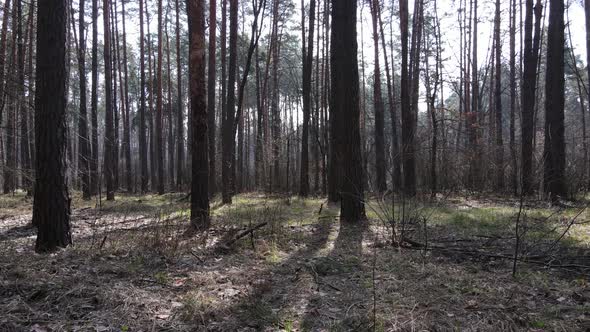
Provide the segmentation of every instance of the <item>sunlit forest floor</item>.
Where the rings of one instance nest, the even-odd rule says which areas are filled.
[[[323,198],[306,199],[250,194],[237,195],[232,206],[222,206],[218,200],[212,201],[212,225],[208,234],[186,237],[190,210],[185,194],[150,195],[144,196],[118,195],[115,202],[84,202],[74,193],[72,222],[74,246],[48,256],[34,254],[35,229],[30,226],[32,202],[22,194],[0,196],[0,331],[380,331],[461,330],[484,331],[527,330],[581,331],[590,329],[590,216],[584,200],[555,209],[544,203],[526,202],[521,209],[518,199],[449,197],[394,204],[396,241],[392,241],[391,200],[371,199],[367,205],[368,222],[355,226],[338,223],[338,206],[328,205]],[[515,276],[512,272],[517,233],[520,246]],[[257,230],[235,240],[257,224]]]

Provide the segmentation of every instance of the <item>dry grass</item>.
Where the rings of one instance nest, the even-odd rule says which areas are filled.
[[[30,201],[21,196],[1,196],[0,242],[0,331],[354,331],[373,330],[379,331],[464,330],[481,331],[540,330],[577,331],[590,328],[590,290],[587,275],[522,263],[516,278],[511,277],[509,261],[440,252],[391,248],[383,223],[374,220],[364,226],[340,228],[336,220],[337,208],[325,204],[321,199],[267,198],[259,194],[238,195],[232,207],[212,203],[213,224],[209,234],[190,238],[183,236],[188,223],[188,204],[179,201],[180,195],[150,196],[118,196],[118,202],[104,204],[100,210],[92,203],[74,199],[73,232],[75,246],[48,256],[33,254],[34,229],[30,228]],[[511,202],[451,201],[430,211],[429,231],[434,239],[457,239],[480,234],[507,234],[514,207]],[[270,224],[228,249],[221,245],[240,231],[263,220]],[[587,248],[585,225],[580,225],[571,231],[567,244],[580,250]],[[498,247],[511,245],[510,239],[498,243]],[[533,212],[543,215],[551,212],[544,208]]]

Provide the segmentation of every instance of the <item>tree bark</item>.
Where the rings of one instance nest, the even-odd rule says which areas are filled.
[[[217,22],[216,7],[217,5],[216,0],[209,0],[209,38],[208,61],[208,83],[207,90],[208,96],[207,101],[208,110],[209,156],[209,169],[212,176],[209,177],[209,194],[212,195],[216,192],[215,170],[216,156],[216,136],[216,129],[215,125],[216,121],[216,112],[215,105],[216,93],[215,89],[216,81],[216,30]]]
[[[235,92],[237,57],[237,34],[238,16],[237,18],[238,5],[237,0],[230,0],[230,27],[229,50],[229,60],[227,90],[227,108],[225,116],[222,122],[222,198],[223,204],[231,204],[233,195],[232,186],[233,175],[231,164],[232,166],[233,149],[235,146],[235,141],[233,133],[233,129],[235,117],[236,97]]]
[[[525,7],[524,36],[523,72],[521,94],[521,110],[522,114],[521,133],[522,137],[521,176],[521,189],[523,194],[527,195],[532,192],[534,179],[533,162],[534,109],[536,89],[536,84],[539,36],[538,34],[542,9],[540,1],[533,7],[533,0],[526,0]],[[535,34],[533,42],[533,9],[535,13]]]
[[[158,45],[157,66],[156,99],[156,107],[155,136],[156,134],[155,143],[156,141],[155,151],[157,167],[157,190],[160,195],[164,194],[164,157],[163,134],[162,125],[163,127],[163,101],[162,90],[163,70],[162,66],[163,56],[163,19],[162,0],[158,0]]]
[[[398,131],[397,118],[397,107],[395,99],[395,77],[393,68],[390,68],[389,64],[382,19],[381,16],[381,9],[379,5],[378,11],[378,15],[381,39],[384,56],[386,73],[389,110],[391,122],[392,135],[391,146],[392,172],[392,190],[398,190],[401,184],[401,170],[399,154],[399,147],[397,129]],[[393,61],[391,66],[393,67]]]
[[[16,0],[18,23],[16,32],[18,44],[17,49],[17,70],[18,74],[17,93],[18,104],[20,116],[20,156],[21,166],[22,188],[30,195],[32,190],[31,171],[31,158],[30,154],[28,137],[29,127],[28,119],[29,117],[28,112],[29,108],[27,104],[25,93],[25,37],[23,33],[23,26],[24,22],[22,10],[22,4],[21,0]]]
[[[191,224],[194,229],[203,230],[209,228],[209,198],[208,185],[209,181],[208,140],[207,125],[208,121],[207,108],[207,95],[205,79],[205,55],[206,51],[205,38],[204,0],[189,0],[188,5],[189,29],[189,70],[190,74],[189,81],[192,120],[191,125],[193,127],[192,148]]]
[[[80,0],[79,19],[79,33],[78,62],[79,70],[80,92],[80,112],[78,125],[79,151],[79,169],[82,185],[83,199],[88,200],[91,198],[90,177],[89,167],[90,155],[90,142],[88,136],[88,121],[86,102],[86,76],[85,57],[86,47],[84,22],[85,4],[85,0]]]
[[[502,43],[500,37],[500,27],[501,21],[500,0],[496,0],[494,36],[495,42],[495,89],[494,93],[495,115],[495,127],[496,131],[495,136],[496,151],[495,155],[496,173],[496,190],[500,191],[504,189],[504,162],[503,139],[503,125],[502,102],[502,90],[501,79],[502,81],[501,61]]]
[[[518,191],[518,168],[517,151],[515,139],[515,132],[516,96],[516,38],[516,0],[511,0],[509,44],[510,50],[509,60],[510,72],[510,136],[509,140],[511,160],[511,172],[510,176],[512,189],[514,194],[517,195]]]
[[[544,173],[543,184],[544,192],[554,200],[560,197],[565,198],[567,191],[565,176],[565,160],[564,113],[564,81],[564,45],[565,41],[564,4],[563,0],[550,0],[547,48],[547,58],[545,90],[545,140],[543,158],[544,156]]]
[[[383,193],[387,190],[386,179],[385,145],[384,130],[384,108],[381,89],[381,78],[379,58],[379,41],[378,18],[378,13],[380,5],[378,0],[371,0],[371,11],[373,34],[374,60],[374,85],[373,94],[375,125],[374,131],[375,145],[375,159],[376,189],[378,193]]]
[[[362,160],[361,152],[360,131],[359,78],[357,56],[357,0],[332,0],[331,63],[331,84],[330,107],[333,120],[331,143],[334,156],[332,167],[339,167],[340,171],[336,174],[341,175],[341,185],[340,189],[341,201],[341,222],[357,223],[365,218]]]
[[[125,174],[127,190],[129,193],[133,193],[133,180],[132,165],[131,152],[130,113],[129,90],[128,64],[127,57],[126,23],[125,1],[121,1],[122,17],[122,23],[123,61],[122,63],[123,67],[124,81],[123,85],[124,91],[124,119],[123,123],[124,127],[123,132],[123,148],[125,156]]]
[[[309,30],[307,44],[308,48],[306,54],[306,49],[305,40],[303,40],[303,75],[302,79],[303,97],[303,117],[302,130],[301,153],[300,178],[300,184],[299,197],[307,197],[309,194],[309,125],[311,109],[311,87],[313,52],[313,37],[314,31],[315,9],[316,4],[315,0],[311,0],[309,12]],[[302,22],[304,22],[304,18],[302,18]],[[306,35],[304,31],[302,35]]]
[[[414,120],[414,116],[410,107],[409,81],[408,54],[408,0],[400,0],[399,4],[400,18],[401,50],[401,83],[400,81],[401,97],[402,143],[403,183],[404,193],[410,196],[414,196],[416,192],[415,166],[414,147],[414,138],[415,134],[414,129],[415,125]]]
[[[8,23],[9,22],[10,8],[11,0],[6,0],[3,9],[3,17],[2,28],[0,38],[0,126],[2,123],[3,113],[4,107],[6,103],[5,96],[5,57],[6,52]],[[3,158],[0,154],[0,160]]]
[[[33,224],[37,226],[38,230],[35,248],[36,252],[51,252],[61,247],[65,247],[71,244],[70,219],[70,200],[65,176],[66,130],[66,64],[65,59],[66,27],[67,23],[66,16],[68,6],[66,0],[45,0],[38,2],[37,35],[37,58],[35,103],[36,163],[36,177],[33,210]]]
[[[139,3],[140,31],[140,98],[139,121],[139,136],[138,138],[139,142],[140,172],[141,192],[146,193],[148,189],[148,176],[147,153],[146,130],[146,86],[145,64],[144,15],[144,1],[140,0]]]
[[[116,169],[114,163],[115,152],[114,148],[115,142],[113,111],[113,103],[112,98],[113,94],[112,87],[112,71],[110,25],[110,0],[103,0],[104,39],[104,54],[105,76],[105,126],[104,149],[104,174],[106,185],[106,191],[107,200],[114,200],[115,181],[114,176]]]
[[[180,9],[179,0],[175,0],[176,12],[176,45],[177,83],[177,156],[177,163],[176,186],[178,190],[181,190],[184,182],[184,165],[185,161],[184,152],[184,116],[183,105],[182,82],[181,57],[180,40]],[[215,35],[215,25],[213,22],[213,31]],[[211,1],[215,7],[215,0],[210,0]],[[215,16],[212,20],[215,21]]]

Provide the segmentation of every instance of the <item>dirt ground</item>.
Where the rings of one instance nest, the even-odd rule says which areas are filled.
[[[434,205],[418,204],[404,212],[413,217],[404,230],[417,243],[407,243],[402,247],[392,245],[385,203],[371,203],[367,209],[369,220],[361,225],[339,225],[337,207],[328,205],[322,198],[304,200],[286,197],[267,197],[261,194],[239,195],[232,206],[221,206],[216,200],[212,205],[212,226],[209,233],[187,238],[188,204],[181,193],[158,196],[118,196],[115,203],[74,200],[72,223],[74,245],[51,255],[34,254],[35,229],[31,227],[31,201],[22,194],[0,197],[0,331],[404,331],[590,331],[590,290],[587,263],[590,259],[586,210],[578,216],[576,206],[553,213],[550,208],[529,208],[520,220],[529,220],[526,236],[521,235],[522,256],[513,277],[514,223],[518,204],[512,201],[447,199]],[[265,221],[267,225],[227,246],[241,232]],[[558,245],[553,241],[575,216],[580,224],[570,228]],[[530,226],[539,224],[544,223],[543,230]]]

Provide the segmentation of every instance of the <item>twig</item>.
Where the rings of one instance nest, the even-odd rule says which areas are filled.
[[[268,225],[268,221],[260,223],[249,229],[241,232],[234,238],[225,244],[225,246],[229,247],[235,243],[235,242],[249,234],[267,225]]]

